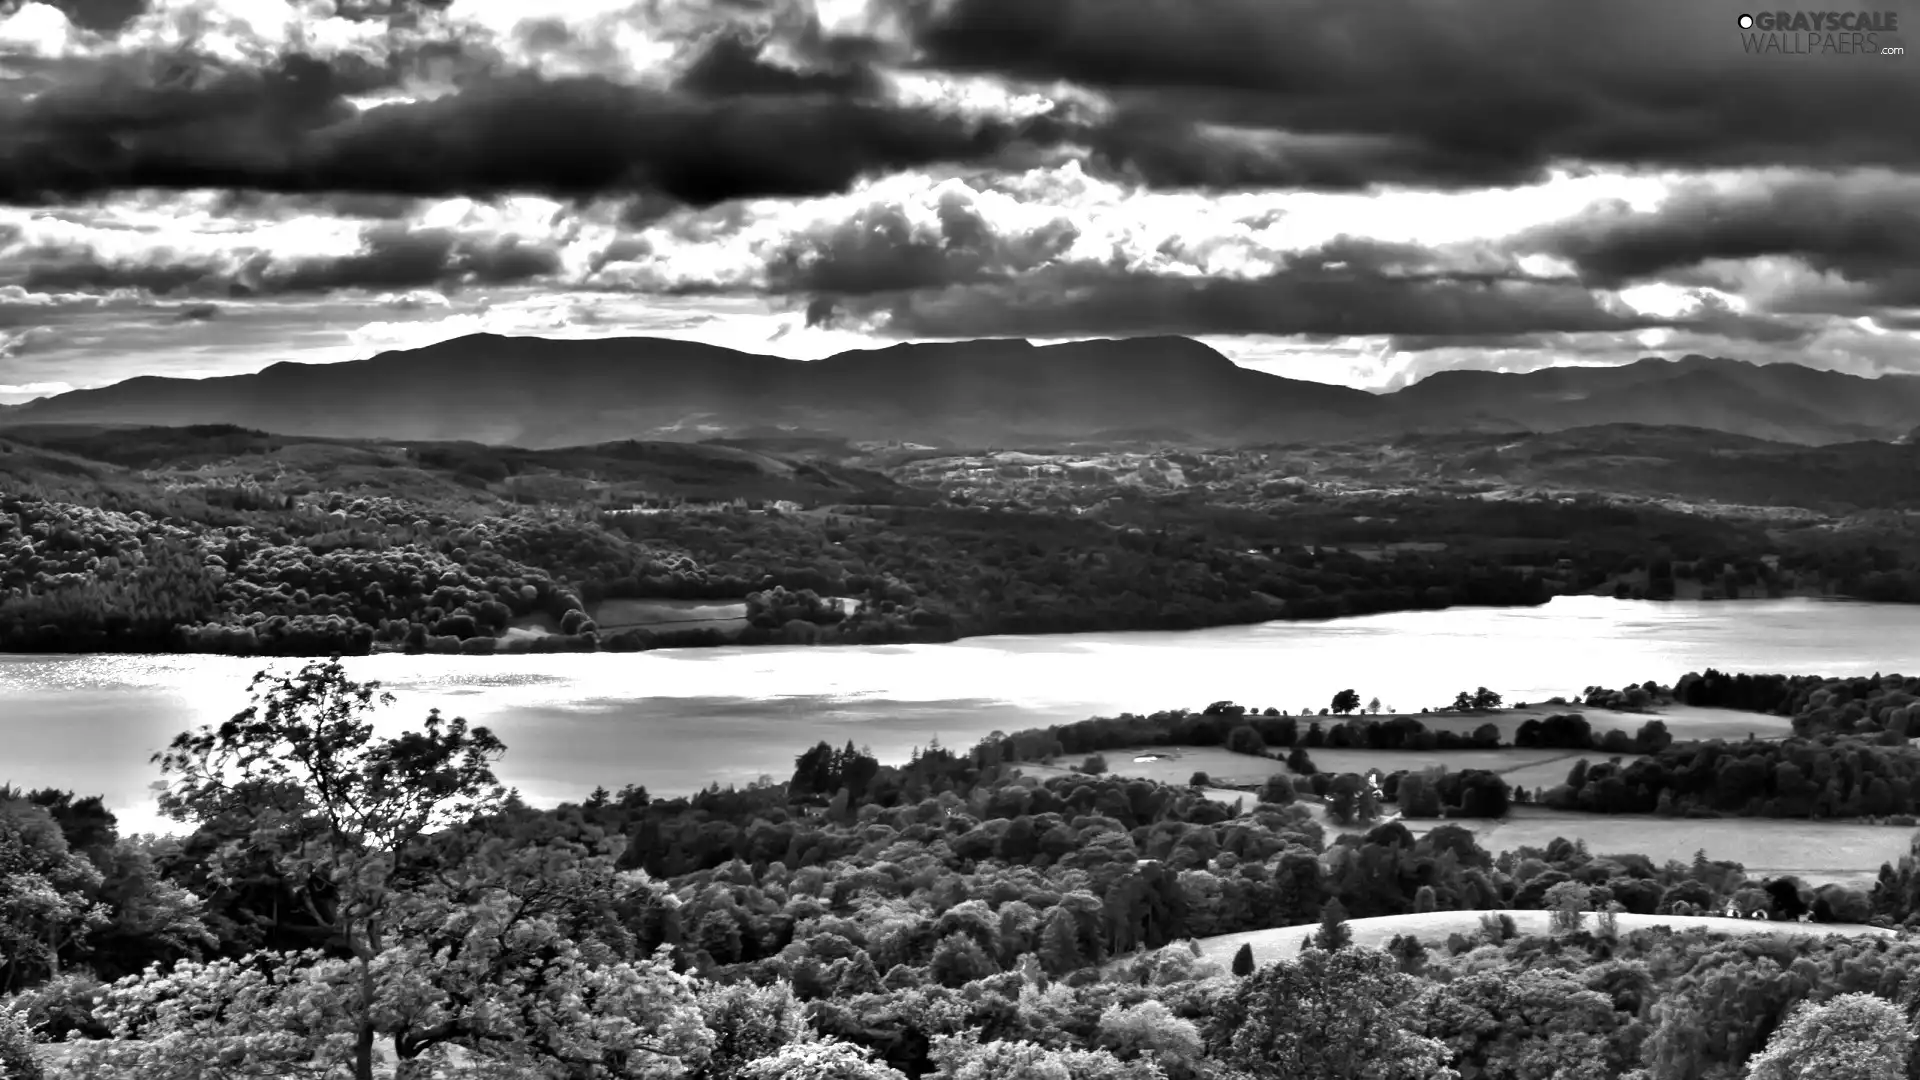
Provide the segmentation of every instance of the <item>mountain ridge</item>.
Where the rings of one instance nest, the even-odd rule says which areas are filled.
[[[1039,344],[1015,337],[898,344],[801,361],[686,340],[648,337],[565,339],[476,334],[338,363],[277,362],[255,373],[195,379],[146,376],[0,408],[0,427],[30,423],[232,424],[290,434],[364,438],[460,440],[541,448],[629,438],[703,439],[756,430],[832,431],[854,439],[959,443],[1084,438],[1121,429],[1182,432],[1198,443],[1261,443],[1460,430],[1560,430],[1606,423],[1685,424],[1738,435],[1811,445],[1905,437],[1920,409],[1920,376],[1889,375],[1874,379],[1789,364],[1765,364],[1693,354],[1608,367],[1564,365],[1517,374],[1453,369],[1384,394],[1248,369],[1191,337],[1140,337]]]

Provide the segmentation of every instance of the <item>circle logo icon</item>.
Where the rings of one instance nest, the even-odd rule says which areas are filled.
[[[1754,17],[1749,14],[1741,14],[1738,18],[1738,26],[1742,29],[1751,29],[1754,24]]]

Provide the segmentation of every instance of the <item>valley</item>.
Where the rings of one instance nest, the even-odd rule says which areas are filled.
[[[35,425],[0,430],[0,647],[21,651],[156,650],[311,655],[384,649],[475,654],[524,650],[597,651],[722,644],[944,641],[981,634],[1173,629],[1472,605],[1538,604],[1557,594],[1693,599],[1834,596],[1893,602],[1920,601],[1920,519],[1914,516],[1914,447],[1875,442],[1815,448],[1742,440],[1691,429],[1624,429],[1218,449],[1173,446],[959,451],[813,437],[739,438],[696,443],[631,441],[551,450],[277,435],[227,426],[171,428]],[[704,608],[690,621],[669,610],[676,603]],[[1622,457],[1621,438],[1644,446],[1637,458]]]

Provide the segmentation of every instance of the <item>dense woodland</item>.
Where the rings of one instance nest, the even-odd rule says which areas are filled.
[[[1112,728],[1141,729],[1155,718],[1122,718],[991,738],[963,752],[934,747],[886,764],[853,746],[808,748],[786,781],[659,800],[632,786],[548,810],[525,806],[492,776],[505,749],[488,731],[434,714],[405,734],[375,738],[370,719],[387,700],[328,662],[255,680],[255,706],[221,726],[183,734],[157,762],[181,837],[122,837],[101,801],[52,790],[0,791],[0,1014],[0,1059],[12,1077],[374,1076],[396,1061],[405,1076],[864,1078],[1227,1078],[1480,1077],[1669,1080],[1908,1076],[1911,1018],[1920,1007],[1920,950],[1908,938],[1717,939],[1697,931],[1622,931],[1614,913],[1735,913],[1888,926],[1920,925],[1920,861],[1886,867],[1873,891],[1749,878],[1736,863],[1591,852],[1579,841],[1491,854],[1457,824],[1415,835],[1397,821],[1365,826],[1381,810],[1363,784],[1345,809],[1364,829],[1330,838],[1287,776],[1232,807],[1193,788],[1097,775],[1027,776],[1016,761],[1098,747]],[[1489,913],[1430,948],[1404,935],[1382,950],[1351,945],[1346,919],[1448,909]],[[1246,953],[1224,969],[1199,958],[1190,938],[1319,922],[1306,951],[1261,967]],[[1907,766],[1906,747],[1836,734],[1780,746],[1870,784]],[[1276,718],[1219,704],[1159,721],[1198,741],[1248,728],[1280,736]],[[1390,798],[1465,806],[1471,797],[1428,773],[1400,777]],[[1657,752],[1706,761],[1700,774],[1737,773],[1743,746],[1672,744]],[[1524,937],[1501,910],[1551,910],[1551,935]],[[1740,685],[1714,672],[1679,687]]]
[[[1667,597],[1684,581],[1725,596],[1813,589],[1885,600],[1920,600],[1920,566],[1899,536],[1867,529],[1822,534],[1763,559],[1772,542],[1758,526],[1648,506],[1622,507],[1597,497],[1493,502],[1463,494],[1334,496],[1296,484],[1260,485],[1233,475],[1214,488],[1161,492],[1089,481],[1068,501],[1021,487],[994,497],[937,478],[919,486],[843,463],[780,459],[727,446],[639,444],[539,453],[470,446],[394,447],[285,439],[226,428],[12,433],[0,442],[0,649],[15,651],[182,651],[309,656],[387,649],[442,653],[617,650],[719,644],[937,641],[978,634],[1164,629],[1468,605],[1532,605],[1569,590]],[[740,628],[598,627],[590,614],[606,599],[745,601],[749,617]],[[625,501],[653,503],[646,514],[614,509]]]

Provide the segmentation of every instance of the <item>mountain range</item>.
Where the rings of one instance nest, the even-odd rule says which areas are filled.
[[[338,364],[279,363],[253,374],[202,379],[143,377],[0,408],[0,427],[53,423],[166,425],[231,424],[285,434],[412,440],[453,440],[547,448],[634,438],[691,440],[784,432],[954,445],[1140,439],[1220,443],[1271,443],[1459,431],[1556,431],[1597,424],[1685,425],[1769,440],[1814,445],[1908,437],[1920,422],[1920,376],[1861,377],[1789,364],[1760,365],[1714,357],[1650,358],[1618,367],[1554,367],[1523,374],[1448,370],[1388,394],[1291,379],[1243,368],[1203,343],[1178,336],[1098,340],[1039,346],[1018,338],[906,344],[801,362],[670,338],[550,339],[480,334]]]

